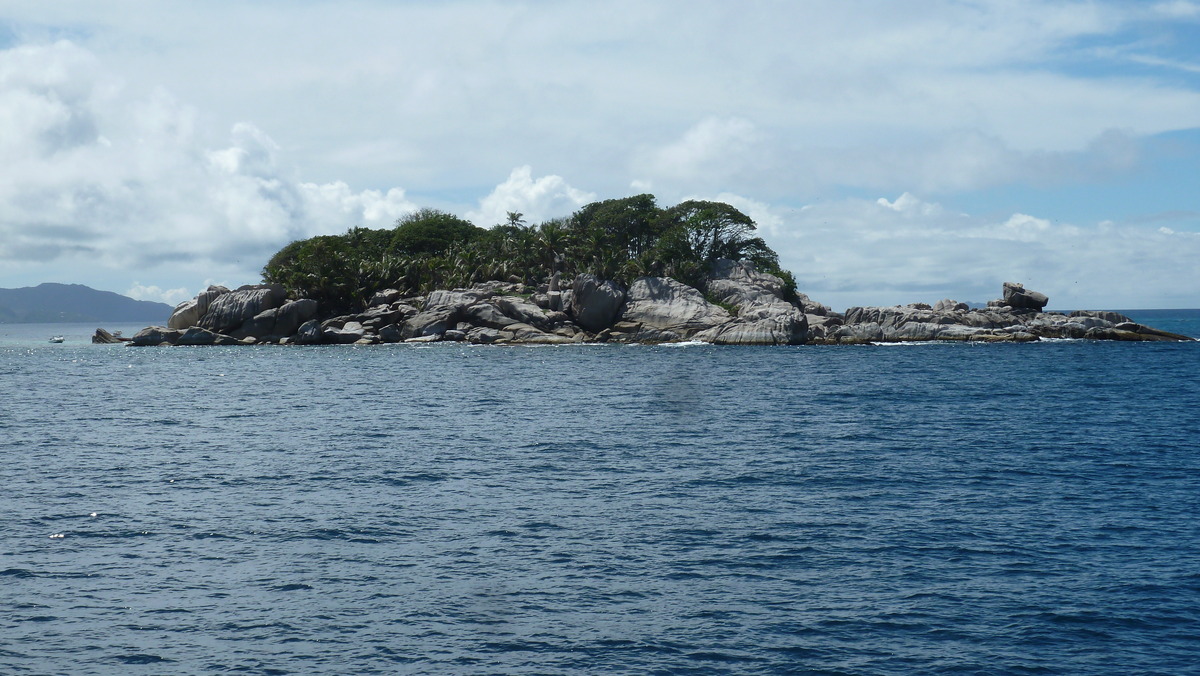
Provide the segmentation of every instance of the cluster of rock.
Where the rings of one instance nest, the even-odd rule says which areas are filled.
[[[801,294],[789,300],[782,279],[756,270],[750,262],[718,261],[705,283],[705,293],[668,277],[641,277],[628,287],[584,273],[563,287],[557,274],[536,290],[519,283],[493,281],[462,289],[436,290],[424,296],[406,296],[396,289],[377,292],[363,312],[322,318],[316,300],[288,298],[284,288],[273,285],[248,286],[233,290],[214,285],[176,308],[165,327],[148,327],[132,338],[132,345],[347,344],[454,341],[478,344],[553,344],[595,342],[650,343],[693,341],[730,345],[774,345],[858,343],[921,340],[1026,341],[1049,337],[1124,340],[1190,340],[1135,324],[1120,314],[1100,312],[1046,313],[1047,297],[1014,284],[1004,284],[1004,297],[978,310],[954,301],[893,307],[855,307],[841,315]]]
[[[985,308],[971,308],[967,304],[947,299],[931,305],[920,303],[890,307],[852,307],[846,311],[842,325],[820,337],[820,342],[837,343],[861,343],[944,340],[949,341],[1026,342],[1047,338],[1140,341],[1188,341],[1188,337],[1161,331],[1135,323],[1128,317],[1119,313],[1102,311],[1044,312],[1048,299],[1044,294],[1027,290],[1020,284],[1004,283],[1002,299],[990,301]]]

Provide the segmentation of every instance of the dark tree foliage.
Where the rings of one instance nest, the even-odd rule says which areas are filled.
[[[391,239],[391,252],[405,255],[443,255],[453,247],[464,245],[487,231],[465,220],[451,214],[427,208],[413,213],[398,220]]]
[[[270,258],[262,273],[265,281],[282,284],[294,295],[313,298],[332,311],[361,309],[377,289],[397,288],[414,294],[495,279],[540,284],[557,271],[567,278],[586,272],[627,283],[642,275],[666,275],[700,288],[711,264],[719,258],[753,261],[761,270],[783,277],[788,294],[794,294],[795,282],[790,274],[780,269],[777,256],[756,233],[752,219],[726,203],[692,200],[667,209],[658,208],[653,195],[645,194],[587,204],[571,216],[527,227],[520,213],[509,213],[507,223],[485,230],[453,215],[426,208],[400,219],[390,231],[354,228],[342,235],[319,236],[290,243]]]

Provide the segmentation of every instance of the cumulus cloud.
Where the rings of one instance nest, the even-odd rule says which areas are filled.
[[[551,175],[533,178],[531,166],[525,165],[513,169],[506,181],[500,184],[488,195],[481,200],[478,209],[467,214],[467,219],[483,227],[488,227],[507,222],[507,213],[512,212],[521,213],[527,223],[536,223],[550,218],[563,216],[596,199],[596,195],[570,186],[561,176]]]
[[[762,161],[766,149],[760,146],[761,137],[752,121],[740,117],[722,118],[711,117],[700,121],[685,131],[681,137],[661,147],[646,149],[634,156],[634,173],[651,177],[658,182],[672,182],[686,185],[727,183],[732,175],[744,169],[751,160]]]
[[[267,134],[248,122],[235,125],[224,145],[202,130],[195,111],[161,90],[141,99],[125,97],[122,82],[105,72],[88,51],[68,41],[51,45],[24,46],[0,52],[0,123],[6,128],[0,142],[6,161],[0,168],[0,259],[11,261],[61,261],[80,259],[111,269],[146,269],[169,265],[241,270],[240,278],[254,277],[265,258],[291,239],[341,231],[356,225],[382,227],[415,208],[400,189],[355,191],[343,182],[320,184],[300,181],[277,160],[279,147]],[[144,295],[175,296],[182,290],[135,286],[132,291]]]

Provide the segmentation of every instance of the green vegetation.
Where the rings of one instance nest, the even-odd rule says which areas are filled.
[[[263,269],[264,282],[283,284],[294,296],[313,298],[329,309],[357,310],[364,306],[374,292],[388,287],[421,294],[436,288],[461,287],[488,280],[514,280],[533,285],[546,281],[556,269],[567,280],[582,272],[627,283],[643,275],[663,275],[700,288],[712,262],[720,258],[753,261],[759,269],[782,277],[790,293],[795,293],[794,278],[779,267],[778,257],[755,232],[755,224],[749,217],[726,203],[691,200],[667,209],[658,207],[652,194],[589,203],[569,217],[549,220],[537,225],[526,226],[522,214],[509,212],[507,222],[486,230],[450,214],[426,208],[400,219],[390,231],[356,227],[341,235],[326,235],[293,242],[276,253]]]

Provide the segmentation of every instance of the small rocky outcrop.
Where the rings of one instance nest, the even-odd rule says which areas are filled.
[[[92,344],[113,344],[121,342],[128,342],[130,339],[123,338],[118,335],[115,335],[102,328],[97,328],[91,339]]]
[[[931,307],[924,304],[888,307],[856,307],[846,310],[843,324],[829,331],[817,342],[836,343],[854,343],[946,340],[950,341],[1025,342],[1046,338],[1059,339],[1129,340],[1144,341],[1186,341],[1190,338],[1157,330],[1131,322],[1128,317],[1114,312],[1078,311],[1068,314],[1040,311],[1048,302],[1047,296],[1011,283],[1004,283],[1002,299],[990,302],[987,308],[973,309],[961,303],[944,299]]]

